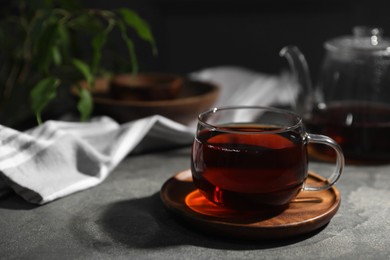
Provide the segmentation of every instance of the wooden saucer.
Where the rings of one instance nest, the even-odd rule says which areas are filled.
[[[265,214],[261,211],[240,211],[221,208],[208,201],[195,187],[192,181],[191,170],[185,170],[168,179],[161,188],[160,196],[164,205],[171,212],[194,227],[213,234],[237,238],[254,239],[284,239],[309,233],[322,227],[328,223],[336,213],[340,205],[340,194],[337,188],[334,186],[328,190],[320,191],[301,191],[298,195],[296,199],[289,204],[288,208],[283,211],[273,214]],[[325,179],[311,172],[310,172],[306,183],[312,185],[318,183],[323,183]]]

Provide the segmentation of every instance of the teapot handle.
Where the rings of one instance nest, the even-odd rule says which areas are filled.
[[[286,57],[293,74],[299,86],[299,90],[295,102],[295,108],[296,112],[302,116],[304,113],[311,110],[314,103],[314,94],[310,76],[309,68],[305,58],[301,51],[295,46],[285,46],[279,53],[281,57]]]

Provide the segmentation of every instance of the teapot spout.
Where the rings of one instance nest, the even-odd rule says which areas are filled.
[[[298,114],[302,115],[306,112],[310,112],[312,108],[314,95],[308,66],[305,58],[301,51],[295,46],[285,46],[279,53],[281,57],[286,57],[293,74],[299,86],[298,94],[295,100],[295,109]]]

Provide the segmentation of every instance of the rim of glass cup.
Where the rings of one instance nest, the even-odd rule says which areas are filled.
[[[198,123],[205,127],[215,131],[217,130],[223,132],[229,133],[252,134],[263,134],[276,133],[280,133],[288,131],[293,130],[303,125],[302,118],[297,114],[291,111],[283,109],[271,107],[261,106],[224,106],[220,107],[215,107],[210,109],[203,112],[198,115]],[[205,122],[204,117],[209,114],[215,113],[219,111],[228,110],[243,110],[246,109],[251,109],[269,111],[276,113],[292,116],[296,119],[296,123],[294,124],[284,126],[278,124],[278,129],[271,130],[267,131],[245,131],[234,130],[228,129],[222,126],[218,126]]]

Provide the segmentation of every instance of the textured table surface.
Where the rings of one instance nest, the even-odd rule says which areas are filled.
[[[174,174],[189,167],[189,149],[182,149],[127,157],[101,185],[42,206],[35,206],[27,203],[14,194],[0,200],[0,259],[195,259],[378,259],[390,259],[390,165],[378,166],[347,166],[343,175],[336,185],[341,194],[341,205],[339,211],[326,227],[311,234],[284,241],[270,242],[262,241],[239,241],[214,237],[199,232],[176,221],[165,209],[159,197],[159,191],[163,183]],[[331,172],[333,165],[315,162],[310,164],[310,168],[319,173]]]

